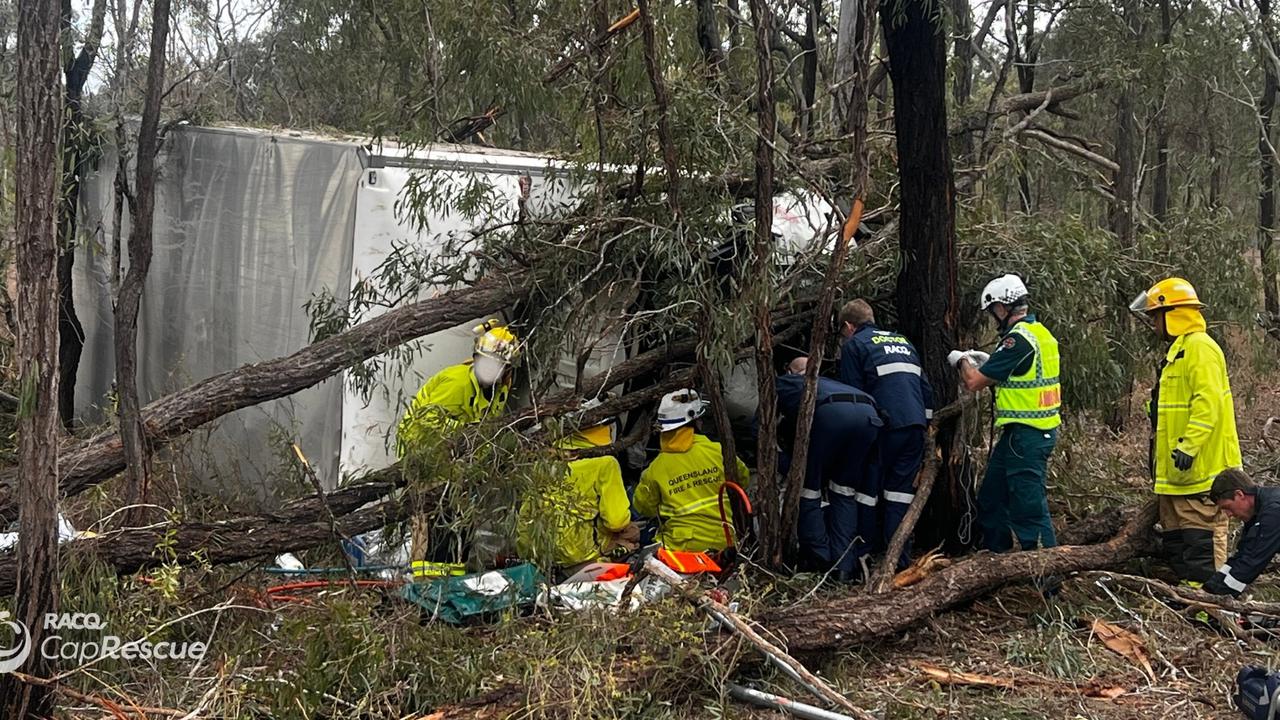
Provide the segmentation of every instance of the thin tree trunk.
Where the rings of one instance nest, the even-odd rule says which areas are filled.
[[[757,453],[759,488],[757,496],[757,514],[760,519],[761,551],[765,564],[780,566],[788,532],[782,521],[781,495],[777,471],[777,408],[771,320],[773,251],[772,225],[773,217],[773,143],[775,136],[774,76],[771,57],[772,13],[767,0],[749,0],[755,37],[757,72],[756,108],[758,115],[758,135],[755,151],[755,187],[754,214],[755,226],[750,288],[754,295],[753,312],[756,330],[756,360],[759,423]]]
[[[1275,180],[1275,158],[1272,134],[1277,92],[1280,82],[1273,63],[1269,61],[1265,50],[1260,50],[1260,61],[1264,75],[1263,91],[1259,103],[1259,127],[1258,149],[1260,165],[1258,239],[1260,248],[1264,306],[1269,328],[1280,328],[1280,299],[1277,292],[1277,272],[1274,243],[1276,215]],[[1271,44],[1274,49],[1277,45],[1272,25],[1271,0],[1257,0],[1265,41]]]
[[[708,75],[713,85],[719,87],[722,80],[722,70],[725,60],[715,8],[714,0],[696,0],[697,21],[696,26],[697,41],[707,68]]]
[[[951,0],[952,35],[954,60],[954,72],[952,90],[953,106],[959,111],[969,103],[972,96],[973,64],[975,53],[973,45],[973,19],[972,8],[969,0]],[[974,139],[972,133],[963,133],[957,139],[957,152],[959,161],[966,164],[972,162],[974,155]]]
[[[1022,44],[1016,55],[1016,69],[1019,82],[1019,92],[1025,94],[1034,92],[1037,57],[1035,38],[1036,29],[1035,25],[1036,11],[1035,0],[1028,0],[1024,16]],[[1022,152],[1018,179],[1021,210],[1025,213],[1033,212],[1035,206],[1032,187],[1029,152]]]
[[[655,36],[654,20],[651,11],[649,0],[637,0],[643,36],[645,66],[652,88],[658,116],[657,123],[657,132],[667,178],[667,186],[668,202],[676,219],[680,216],[679,170],[675,145],[669,124],[669,99],[664,79]]]
[[[1168,100],[1166,64],[1161,64],[1160,103],[1154,123],[1156,132],[1156,163],[1152,202],[1152,216],[1162,225],[1167,219],[1170,202],[1170,170],[1169,166],[1170,138],[1167,107]],[[1160,45],[1166,52],[1172,42],[1173,19],[1169,0],[1159,0],[1159,5],[1161,24]]]
[[[87,172],[87,157],[91,146],[90,129],[83,112],[82,99],[84,87],[95,63],[105,24],[106,0],[95,0],[83,44],[64,69],[66,114],[62,132],[62,172],[58,221],[59,255],[57,263],[57,276],[59,291],[59,413],[64,426],[71,430],[74,422],[76,377],[84,342],[84,329],[75,309],[73,299],[73,273],[78,225],[77,209],[81,179]],[[64,36],[69,38],[72,20],[69,6],[64,5],[62,20]]]
[[[900,186],[900,240],[901,268],[895,291],[899,329],[916,343],[939,407],[950,404],[957,396],[957,380],[944,361],[948,352],[956,346],[957,278],[955,242],[955,199],[945,103],[946,87],[946,63],[945,40],[928,0],[898,0],[879,7],[889,53],[890,73],[894,90],[894,117]],[[937,535],[928,539],[930,544],[946,541],[949,548],[960,549],[957,539],[964,510],[962,500],[968,492],[950,458],[954,426],[943,424],[935,441],[943,453],[942,471],[921,529]]]
[[[857,66],[856,48],[857,24],[860,15],[859,11],[866,0],[840,0],[837,27],[836,53],[833,65],[833,83],[835,87],[835,118],[844,132],[851,132],[853,119],[851,110],[854,76]]]
[[[805,385],[798,411],[793,446],[794,450],[785,484],[784,523],[788,531],[788,549],[795,545],[799,511],[800,492],[804,485],[813,416],[816,408],[817,379],[823,358],[839,279],[848,251],[861,219],[864,196],[867,191],[869,164],[867,140],[867,117],[871,48],[874,43],[875,16],[879,0],[866,0],[857,21],[860,32],[854,39],[855,61],[849,120],[853,135],[851,153],[854,159],[854,172],[851,208],[829,261],[810,332],[809,360],[805,373]]]
[[[115,310],[115,354],[120,427],[126,466],[128,505],[145,503],[149,493],[148,451],[137,386],[136,346],[138,318],[142,296],[152,256],[153,224],[158,136],[170,16],[170,0],[154,0],[146,91],[138,135],[133,213],[128,246],[129,266],[121,285]],[[128,513],[128,517],[137,518],[139,513]]]
[[[59,69],[59,2],[55,0],[18,0],[17,72],[16,223],[15,261],[17,274],[17,362],[21,389],[17,420],[19,470],[17,491],[21,501],[19,513],[18,573],[14,604],[16,620],[24,624],[32,651],[22,669],[31,674],[48,677],[51,671],[39,648],[44,635],[43,616],[57,611],[59,590],[57,531],[58,483],[58,289],[56,281],[57,231],[58,134],[62,115]],[[0,676],[0,716],[22,720],[51,715],[51,696],[45,689],[19,683],[10,675]]]
[[[816,123],[814,116],[819,59],[818,54],[817,34],[821,8],[819,0],[810,0],[806,12],[806,30],[802,37],[801,50],[803,54],[802,61],[800,124],[799,131],[802,137],[808,139],[812,138]]]

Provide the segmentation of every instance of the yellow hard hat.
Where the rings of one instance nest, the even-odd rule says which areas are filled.
[[[496,319],[490,319],[472,329],[477,335],[474,345],[473,353],[480,356],[487,357],[512,365],[519,353],[519,344],[517,338],[505,324]]]
[[[1187,280],[1179,277],[1171,277],[1160,281],[1147,290],[1139,294],[1130,305],[1130,311],[1141,313],[1150,313],[1158,310],[1176,307],[1205,307],[1199,299],[1195,289]]]

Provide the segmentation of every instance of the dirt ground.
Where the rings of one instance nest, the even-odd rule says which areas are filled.
[[[833,657],[825,669],[863,707],[887,719],[962,718],[1010,720],[1020,718],[1240,718],[1231,698],[1236,674],[1246,664],[1280,667],[1280,630],[1252,629],[1239,637],[1167,605],[1150,594],[1129,590],[1094,575],[1068,578],[1060,595],[1050,603],[1028,585],[1008,586],[997,593],[934,618],[920,628],[890,642]],[[1125,429],[1114,434],[1094,419],[1076,422],[1064,432],[1065,440],[1054,462],[1050,492],[1055,521],[1110,505],[1133,503],[1149,491],[1146,477],[1147,423],[1141,412],[1145,389],[1137,389]],[[1280,374],[1254,369],[1258,363],[1246,363],[1232,374],[1238,425],[1246,468],[1260,483],[1275,484],[1280,463],[1280,429],[1267,423],[1280,412]],[[1140,649],[1127,657],[1111,649],[1094,629],[1095,619],[1122,628]],[[1280,600],[1280,574],[1272,573],[1257,581],[1249,592],[1257,600]],[[1159,577],[1166,572],[1159,562],[1145,558],[1123,571]],[[786,687],[792,698],[801,699],[793,687]]]

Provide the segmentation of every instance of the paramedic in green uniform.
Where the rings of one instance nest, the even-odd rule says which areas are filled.
[[[995,425],[1002,431],[989,459],[984,479],[978,494],[979,521],[983,531],[983,548],[996,552],[1011,551],[1015,539],[1022,550],[1055,547],[1056,540],[1047,505],[1045,482],[1048,459],[1055,445],[1060,416],[1059,352],[1056,338],[1028,312],[1028,292],[1022,280],[1015,275],[1005,275],[991,281],[982,292],[981,307],[996,319],[1002,336],[990,357],[977,351],[952,351],[947,360],[958,369],[963,384],[970,392],[993,386],[995,394]]]

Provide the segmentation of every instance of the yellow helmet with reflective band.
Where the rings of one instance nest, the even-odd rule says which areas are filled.
[[[513,364],[519,353],[519,344],[517,338],[504,323],[496,319],[490,319],[472,329],[477,335],[474,345],[473,353],[479,356],[491,358],[507,364]]]
[[[1158,310],[1179,307],[1205,307],[1199,299],[1195,289],[1187,280],[1179,277],[1171,277],[1160,281],[1147,290],[1139,294],[1130,305],[1130,310],[1137,313],[1150,313]]]

